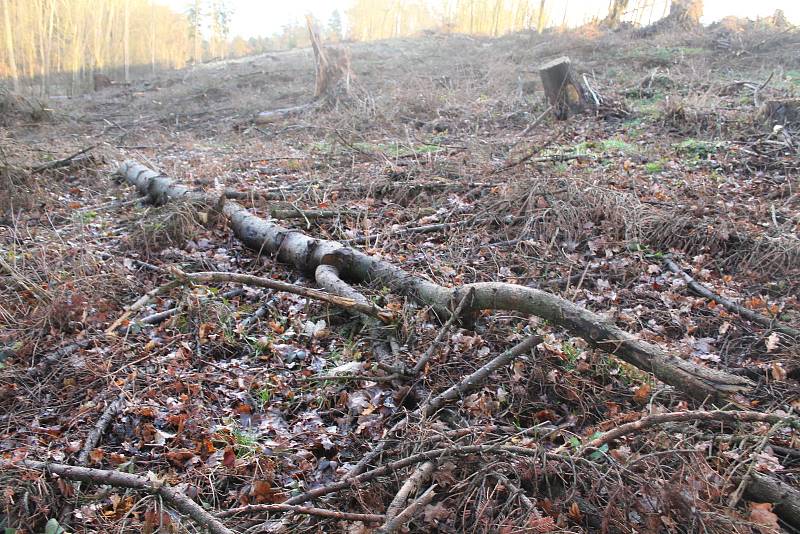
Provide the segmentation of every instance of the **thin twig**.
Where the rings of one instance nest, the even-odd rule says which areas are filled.
[[[241,514],[259,512],[290,512],[300,514],[317,516],[343,520],[368,522],[377,523],[385,520],[385,516],[380,514],[372,514],[352,513],[305,506],[284,504],[252,504],[230,509],[216,514],[217,518],[225,518]]]
[[[697,294],[713,301],[729,310],[734,312],[750,320],[768,328],[782,333],[795,338],[800,338],[800,331],[784,324],[778,323],[776,319],[767,317],[740,305],[730,300],[715,293],[705,286],[696,281],[693,277],[680,268],[680,266],[668,257],[664,262],[668,269],[683,278],[689,288]]]
[[[734,411],[716,410],[714,411],[684,411],[651,415],[635,421],[621,425],[606,432],[583,445],[580,451],[580,455],[585,455],[591,450],[595,450],[608,443],[629,434],[636,433],[653,426],[673,422],[711,421],[744,422],[762,422],[775,423],[783,421],[794,426],[800,425],[796,417],[784,417],[772,414],[752,411]],[[558,453],[567,448],[565,445],[555,451]]]
[[[419,374],[425,367],[444,337],[450,329],[455,321],[460,319],[468,301],[472,298],[474,292],[471,288],[463,297],[453,313],[444,324],[435,338],[426,351],[420,358],[411,372],[415,375]]]

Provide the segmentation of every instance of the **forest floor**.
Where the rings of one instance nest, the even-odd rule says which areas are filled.
[[[69,481],[22,466],[24,458],[136,474],[180,489],[213,514],[248,505],[280,503],[307,490],[334,483],[382,440],[386,449],[369,470],[436,448],[433,490],[401,528],[416,532],[792,532],[784,509],[757,502],[742,481],[760,475],[800,485],[800,437],[791,423],[682,420],[645,428],[586,451],[584,445],[604,432],[648,415],[713,409],[543,320],[517,313],[484,311],[469,329],[451,326],[418,377],[401,379],[376,366],[373,337],[357,315],[296,295],[227,283],[172,286],[124,321],[115,336],[105,330],[144,294],[173,280],[173,269],[246,273],[313,287],[314,278],[244,247],[225,224],[185,203],[148,206],[113,172],[129,158],[193,188],[249,192],[241,202],[256,213],[333,211],[333,217],[295,217],[282,222],[310,235],[339,241],[360,240],[352,245],[447,287],[486,280],[539,287],[601,314],[626,330],[681,358],[748,377],[756,387],[718,407],[788,416],[800,407],[800,342],[691,292],[683,278],[664,267],[669,258],[712,291],[793,328],[800,328],[800,117],[788,115],[780,128],[761,112],[765,101],[800,97],[800,33],[752,26],[745,33],[718,28],[640,39],[629,33],[518,34],[496,39],[443,35],[351,45],[355,95],[351,103],[254,126],[254,113],[309,102],[315,78],[310,50],[289,51],[159,74],[151,79],[43,103],[5,96],[0,128],[0,453],[2,495],[0,523],[9,532],[138,532],[193,532],[202,529],[158,493]],[[319,509],[378,516],[370,519],[249,508],[221,519],[234,532],[372,532],[416,464],[398,465],[313,501]],[[546,109],[536,65],[565,54],[608,103],[602,113],[555,121],[552,116],[520,135]],[[412,368],[444,327],[435,314],[382,286],[363,288],[373,303],[393,312],[397,357]],[[421,404],[535,331],[543,337],[536,350],[497,371],[487,383],[423,421],[412,413]],[[90,148],[64,167],[35,168]],[[458,223],[428,233],[402,230],[436,223]],[[108,424],[90,438],[103,413]],[[142,318],[174,308],[159,320]]]

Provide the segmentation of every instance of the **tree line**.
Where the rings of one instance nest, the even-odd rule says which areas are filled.
[[[133,73],[155,72],[161,69],[181,68],[190,63],[261,53],[273,50],[309,46],[305,24],[290,21],[276,35],[247,39],[230,36],[231,0],[193,0],[187,12],[179,12],[153,0],[0,0],[0,36],[0,77],[9,80],[18,91],[20,80],[43,93],[78,91],[86,87],[95,73],[107,73],[117,79],[129,81]],[[427,30],[496,36],[515,31],[533,29],[541,32],[546,27],[574,25],[592,17],[617,22],[623,18],[646,23],[665,14],[669,0],[354,0],[344,14],[335,10],[329,20],[319,24],[327,41],[346,40],[364,41],[409,36]]]
[[[129,79],[132,66],[146,66],[153,70],[161,68],[179,68],[185,65],[189,48],[189,33],[178,29],[187,27],[185,16],[150,0],[0,0],[3,45],[0,54],[0,77],[10,78],[16,87],[23,77],[31,84],[40,85],[45,93],[56,75],[62,77],[68,73],[70,83],[77,85],[96,72],[121,70],[124,77]],[[65,83],[62,78],[55,83]]]

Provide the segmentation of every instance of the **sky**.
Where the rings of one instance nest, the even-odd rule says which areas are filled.
[[[293,21],[301,22],[307,13],[312,13],[319,20],[327,23],[333,11],[338,9],[343,17],[351,3],[351,0],[228,0],[228,4],[233,10],[231,25],[231,35],[245,38],[271,35],[280,30],[282,26]],[[783,9],[788,19],[796,24],[800,24],[800,0],[705,0],[705,15],[702,22],[709,23],[729,15],[752,18],[771,15],[777,9]],[[608,0],[545,0],[557,14],[554,18],[560,20],[563,6],[567,5],[574,21],[579,22],[607,9]],[[182,12],[187,11],[191,0],[158,0]],[[664,0],[655,0],[656,4],[664,5]],[[653,12],[663,11],[663,7],[656,7]]]

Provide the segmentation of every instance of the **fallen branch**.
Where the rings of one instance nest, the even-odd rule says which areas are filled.
[[[608,443],[629,434],[640,432],[645,429],[657,425],[673,422],[713,421],[738,422],[760,422],[775,423],[785,421],[796,427],[800,427],[800,421],[793,417],[784,417],[772,414],[752,411],[730,411],[716,410],[714,411],[685,411],[651,415],[635,421],[621,425],[606,432],[583,445],[580,451],[580,455],[585,455],[591,450],[595,450]],[[557,452],[567,448],[562,446]]]
[[[275,254],[277,260],[291,264],[306,272],[312,272],[320,265],[335,259],[343,276],[349,280],[381,284],[400,294],[430,306],[444,317],[449,316],[448,303],[460,300],[465,292],[474,290],[474,296],[466,313],[483,309],[512,310],[541,317],[587,340],[590,345],[608,352],[699,399],[717,401],[731,394],[748,391],[753,384],[747,379],[690,362],[666,353],[656,346],[640,340],[600,316],[565,299],[538,289],[503,283],[476,283],[454,288],[444,287],[409,273],[392,264],[336,242],[312,238],[298,231],[285,228],[256,216],[236,202],[224,202],[219,209],[226,215],[235,234],[247,246],[255,251]],[[205,196],[175,182],[137,163],[128,161],[120,166],[119,174],[155,202],[179,198],[192,198],[215,206],[218,199]]]
[[[115,321],[107,330],[107,334],[113,334],[120,325],[134,313],[144,307],[158,295],[171,288],[185,284],[202,282],[207,283],[236,283],[258,287],[262,287],[295,294],[325,302],[346,309],[352,310],[378,319],[384,322],[392,322],[393,314],[366,301],[359,301],[326,292],[289,283],[257,276],[238,273],[218,272],[211,271],[205,272],[186,273],[174,267],[169,270],[177,279],[151,290],[130,306],[122,316]],[[144,323],[153,324],[177,313],[178,307],[143,318]]]
[[[91,452],[96,448],[105,432],[113,419],[116,415],[123,407],[125,403],[125,395],[123,391],[117,399],[106,407],[95,425],[88,435],[80,452],[77,459],[78,466],[85,466],[89,459]],[[70,520],[70,516],[74,510],[72,503],[67,503],[61,512],[61,522],[62,526],[66,526]],[[80,493],[82,481],[77,481],[74,485],[74,490],[76,494]]]
[[[419,226],[390,229],[387,233],[393,238],[402,235],[431,233],[445,230],[453,228],[465,227],[481,221],[491,220],[491,218],[481,218],[471,217],[464,221],[440,223]],[[339,243],[351,245],[358,244],[367,244],[379,238],[387,236],[384,234],[372,234],[370,235],[339,241]],[[513,217],[504,217],[503,221],[510,224],[519,220],[528,219],[528,216],[515,216]]]
[[[414,492],[431,477],[436,466],[434,462],[428,461],[417,467],[413,473],[406,480],[399,490],[386,510],[387,525],[382,528],[388,528],[388,525],[398,516],[410,495]]]
[[[774,503],[774,511],[784,521],[800,532],[800,490],[778,479],[753,471],[750,476],[745,488],[744,496],[751,501]]]
[[[303,113],[303,112],[314,109],[320,106],[320,102],[312,102],[296,106],[261,112],[257,113],[254,118],[254,123],[259,125],[271,123],[283,119],[292,115]]]
[[[343,512],[319,508],[285,504],[251,504],[227,510],[215,515],[219,518],[225,518],[247,513],[264,512],[290,512],[299,514],[330,518],[343,520],[369,522],[373,523],[380,522],[385,520],[385,516],[380,514],[367,514]]]
[[[549,105],[546,110],[542,113],[523,130],[518,136],[518,137],[522,138],[523,137],[539,124],[543,121],[542,120],[555,108],[551,105]],[[517,145],[521,140],[517,141],[512,147]]]
[[[45,303],[48,303],[52,301],[52,296],[33,281],[24,276],[0,256],[0,268],[8,273],[14,283],[23,289],[29,292],[38,299]]]
[[[326,210],[322,209],[314,210],[305,210],[298,208],[291,209],[273,208],[270,211],[270,216],[277,219],[287,220],[292,219],[310,219],[333,218],[348,216],[357,216],[358,212],[350,210]]]
[[[531,351],[544,339],[538,335],[533,335],[497,356],[469,375],[465,377],[458,383],[452,386],[429,401],[418,410],[422,417],[427,417],[444,406],[448,402],[462,396],[480,386],[488,379],[491,374],[512,362],[516,357]]]
[[[69,480],[95,483],[140,490],[160,497],[168,504],[176,510],[189,516],[201,526],[206,528],[213,534],[235,534],[232,530],[228,529],[224,524],[183,493],[160,482],[145,477],[117,471],[112,471],[29,460],[24,460],[18,463],[0,460],[0,466],[3,470],[25,468],[32,469],[58,475]]]
[[[183,304],[146,316],[139,320],[138,322],[142,324],[150,324],[148,325],[158,324],[175,315],[181,311],[186,306]],[[241,287],[230,291],[225,292],[220,295],[223,299],[229,299],[243,294],[245,292]],[[203,303],[209,299],[206,297],[202,297],[198,300]]]
[[[75,159],[99,146],[97,145],[92,145],[76,152],[62,159],[56,160],[41,164],[30,169],[30,173],[39,173],[46,170],[68,166],[72,164]]]
[[[180,276],[191,282],[201,282],[224,283],[229,282],[271,289],[291,293],[318,300],[346,309],[355,311],[378,319],[387,323],[395,319],[392,313],[368,302],[342,296],[285,282],[246,274],[222,272],[196,272],[194,273],[182,273]]]
[[[409,521],[422,509],[429,504],[435,495],[436,484],[434,484],[418,497],[406,508],[395,517],[385,523],[377,532],[377,534],[390,534]]]
[[[698,282],[671,259],[667,258],[664,262],[668,269],[683,278],[689,288],[697,294],[715,302],[729,310],[738,314],[745,318],[768,328],[782,333],[795,338],[800,338],[800,330],[778,323],[776,319],[767,317],[734,302],[713,292],[708,288]]]
[[[155,299],[156,296],[182,284],[178,281],[172,281],[168,283],[157,287],[147,292],[135,302],[131,306],[127,307],[126,311],[107,328],[106,334],[114,336],[118,328],[135,313],[146,306]]]
[[[491,360],[456,384],[421,405],[412,415],[424,417],[429,417],[441,408],[448,402],[482,385],[485,380],[495,371],[511,362],[514,358],[531,350],[543,340],[540,336],[534,334]],[[351,471],[347,473],[345,479],[352,479],[364,471],[367,465],[380,456],[385,449],[387,441],[382,441],[361,459]],[[409,419],[404,419],[397,423],[388,431],[387,435],[405,428]]]
[[[354,302],[363,307],[371,307],[373,306],[364,295],[363,295],[341,279],[338,266],[334,265],[323,264],[318,266],[315,271],[315,279],[319,285],[329,293],[345,298]],[[393,352],[390,346],[384,340],[381,331],[382,323],[376,319],[374,315],[366,314],[361,313],[365,320],[365,324],[371,331],[375,339],[373,346],[379,363],[386,363],[391,357]]]
[[[77,459],[78,465],[85,465],[88,461],[90,454],[97,446],[100,440],[115,416],[121,411],[125,404],[125,394],[123,391],[115,401],[108,405],[87,437],[83,447]]]
[[[356,488],[361,484],[373,479],[396,471],[403,468],[424,462],[437,460],[452,456],[462,456],[493,452],[501,452],[511,454],[517,454],[530,457],[537,457],[541,455],[541,449],[504,445],[485,444],[481,445],[468,445],[433,449],[415,454],[389,463],[377,468],[343,480],[314,488],[287,500],[284,504],[298,504],[350,488]]]

